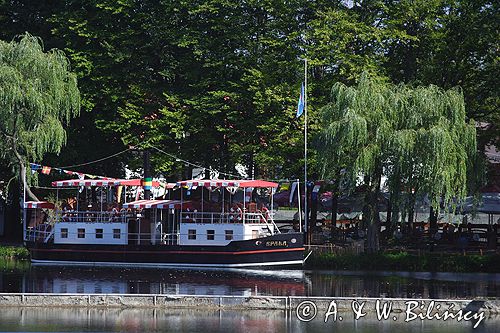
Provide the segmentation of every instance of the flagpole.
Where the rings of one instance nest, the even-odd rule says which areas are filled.
[[[304,220],[304,229],[306,236],[306,242],[307,244],[309,239],[308,235],[309,231],[308,224],[308,202],[307,179],[307,57],[304,60],[304,78],[305,76],[304,83],[304,115],[305,113],[304,122],[304,185],[305,183],[304,190],[305,199],[304,204],[304,209],[305,213]]]
[[[296,179],[297,188],[298,202],[299,223],[299,231],[301,234],[303,230],[302,223],[302,219],[301,204],[300,185],[300,179]],[[292,186],[293,188],[293,185]]]
[[[27,217],[27,213],[25,205],[26,201],[26,192],[27,178],[27,174],[28,170],[25,170],[23,177],[23,201],[22,205],[23,213],[23,244],[25,244],[26,240],[26,232],[27,220],[26,222]],[[30,166],[30,173],[31,171],[31,164]]]

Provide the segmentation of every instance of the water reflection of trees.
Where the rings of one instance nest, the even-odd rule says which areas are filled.
[[[327,274],[311,273],[309,277],[311,281],[311,287],[308,291],[308,295],[315,296],[352,297],[390,297],[413,298],[432,298],[449,299],[480,297],[498,297],[500,294],[500,285],[497,280],[493,279],[488,280],[462,281],[459,280],[455,281],[431,279],[422,279],[388,276],[364,275],[360,276]]]
[[[223,331],[234,332],[285,332],[286,323],[283,311],[258,310],[242,311],[203,310],[189,309],[113,309],[61,308],[27,308],[13,307],[3,309],[0,313],[0,331],[13,330],[27,331],[35,327],[37,331],[55,332],[66,331],[75,331],[75,327],[80,331],[154,332],[166,331],[171,332],[218,332]]]
[[[419,273],[396,273],[386,272],[384,276],[371,273],[362,274],[355,272],[306,272],[298,277],[294,277],[284,274],[277,276],[255,273],[231,272],[164,270],[121,270],[41,268],[23,270],[0,270],[0,292],[71,293],[189,294],[196,295],[233,295],[246,296],[259,295],[296,296],[371,297],[434,298],[449,298],[498,297],[500,293],[500,275],[488,274]]]

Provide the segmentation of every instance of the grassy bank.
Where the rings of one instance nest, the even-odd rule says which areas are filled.
[[[27,249],[23,247],[19,246],[20,247],[14,246],[0,246],[0,259],[9,260],[28,260],[29,258],[29,253]]]
[[[500,273],[500,255],[496,254],[474,255],[469,255],[442,253],[411,254],[403,251],[396,253],[360,254],[344,254],[340,255],[330,254],[320,254],[311,256],[307,262],[307,268],[318,269],[351,270],[380,270],[409,271],[450,272],[477,272]]]

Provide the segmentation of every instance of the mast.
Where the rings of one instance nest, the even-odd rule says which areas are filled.
[[[306,234],[306,239],[308,239],[308,202],[307,179],[307,123],[307,65],[307,57],[304,61],[304,108],[304,155],[304,193],[305,197],[304,206],[304,230]],[[300,197],[299,200],[300,202]]]
[[[27,214],[25,205],[26,201],[26,191],[27,181],[27,177],[26,170],[23,175],[23,200],[22,206],[23,212],[23,243],[26,242],[26,231],[27,223],[26,218],[27,220]]]
[[[299,232],[302,233],[303,229],[302,224],[302,220],[301,203],[300,186],[300,179],[296,179],[297,185],[298,206],[299,220]],[[292,201],[293,203],[293,198]]]

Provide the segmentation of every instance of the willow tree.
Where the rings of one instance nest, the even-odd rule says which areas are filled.
[[[403,212],[408,210],[408,219],[410,226],[413,221],[413,211],[416,197],[428,196],[431,204],[431,211],[437,212],[442,207],[447,207],[464,198],[467,193],[468,176],[475,171],[471,169],[476,158],[476,132],[473,120],[467,121],[463,94],[459,88],[444,90],[432,85],[427,87],[417,87],[399,86],[395,87],[393,97],[390,102],[393,113],[393,131],[388,144],[389,156],[387,172],[389,189],[392,195],[392,200]]]
[[[58,153],[66,140],[66,134],[63,125],[79,113],[80,105],[80,97],[76,77],[70,70],[69,62],[62,51],[56,50],[44,51],[42,41],[38,38],[25,33],[16,40],[9,42],[0,41],[0,143],[1,153],[11,161],[16,168],[29,196],[36,201],[36,196],[32,193],[26,183],[26,172],[29,161],[40,161],[45,153]]]
[[[413,88],[405,85],[394,85],[362,75],[357,86],[349,87],[337,82],[333,87],[331,93],[331,102],[321,110],[323,128],[320,134],[318,149],[324,177],[329,177],[335,165],[344,165],[343,175],[347,178],[351,191],[356,185],[356,180],[361,179],[367,189],[363,218],[368,226],[368,251],[375,251],[379,249],[379,234],[380,230],[377,200],[380,192],[382,175],[387,176],[387,184],[398,208],[403,209],[412,205],[412,201],[398,200],[402,193],[409,193],[411,197],[425,193],[431,197],[434,208],[441,199],[447,204],[456,198],[465,197],[467,171],[476,149],[474,125],[472,121],[466,122],[463,96],[458,89],[444,91],[434,86]]]
[[[340,83],[334,84],[331,93],[331,102],[321,110],[323,128],[320,134],[318,149],[324,177],[330,177],[335,165],[344,165],[343,176],[351,190],[356,186],[357,180],[361,175],[367,188],[363,218],[368,227],[368,250],[373,251],[378,250],[379,218],[377,203],[377,198],[380,191],[381,179],[387,157],[387,143],[391,134],[390,114],[388,110],[388,102],[391,91],[390,86],[383,82],[369,79],[367,75],[363,75],[356,87],[349,87]]]

